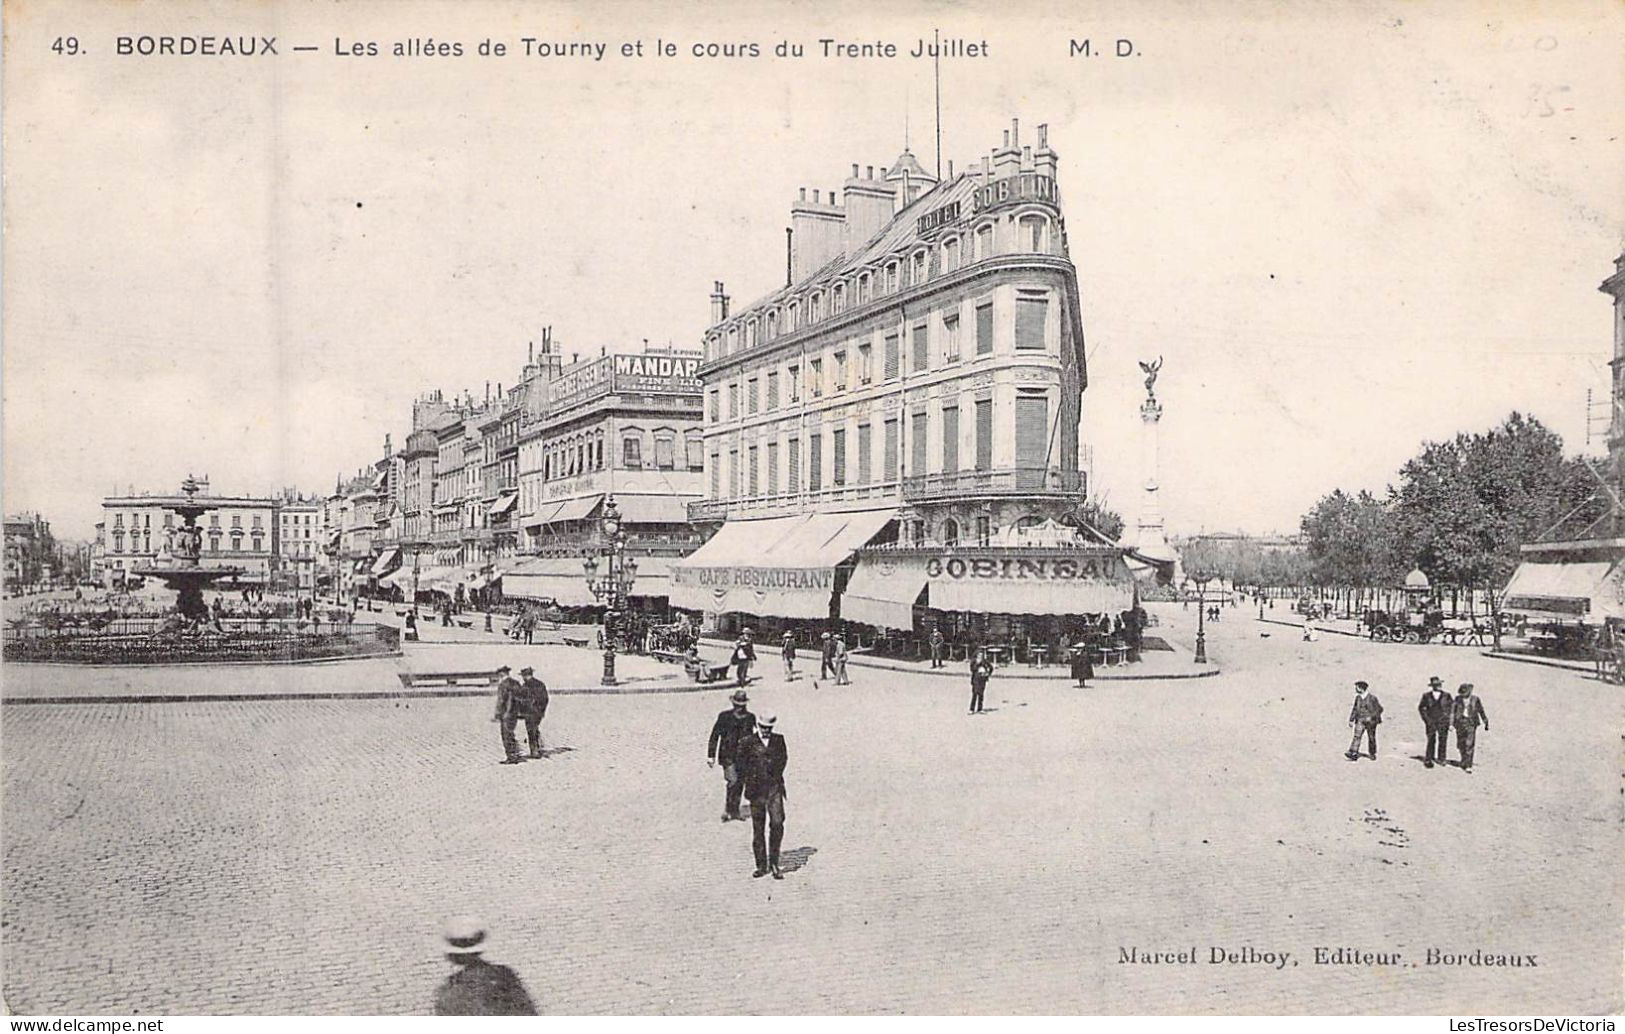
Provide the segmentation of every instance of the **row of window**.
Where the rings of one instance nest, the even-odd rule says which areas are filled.
[[[909,256],[893,255],[859,269],[846,271],[839,280],[814,285],[804,296],[776,303],[759,312],[742,314],[730,325],[705,339],[705,357],[711,360],[763,344],[789,332],[960,268],[965,264],[1008,253],[1025,252],[1046,254],[1060,251],[1050,216],[1036,211],[989,218],[961,232],[946,234],[934,242],[918,244]]]
[[[793,358],[778,368],[746,374],[727,383],[725,397],[721,386],[709,390],[707,416],[713,423],[776,410],[782,405],[799,404],[804,396],[814,399],[876,383],[873,342],[854,338],[804,362]],[[963,358],[959,310],[949,310],[917,319],[908,327],[907,360],[910,373],[924,373],[939,365],[955,364]],[[1046,351],[1049,298],[1044,291],[1018,291],[1015,300],[1014,347],[1017,352]],[[994,305],[991,298],[976,302],[973,309],[974,355],[988,355],[994,351]],[[905,344],[901,330],[882,335],[881,383],[901,377]]]
[[[128,526],[132,528],[151,529],[153,513],[146,513],[130,513]],[[175,525],[174,512],[164,511],[161,516],[161,528],[172,529]],[[113,525],[114,530],[126,528],[125,513],[114,513]],[[255,529],[263,529],[263,515],[253,513],[251,526]],[[242,528],[242,514],[231,514],[230,519],[230,526],[234,528]],[[217,513],[209,514],[209,527],[221,527],[221,515]]]
[[[151,534],[138,535],[132,532],[129,536],[129,551],[133,553],[153,553],[153,548]],[[207,551],[216,552],[221,550],[222,534],[216,530],[207,536]],[[113,536],[113,553],[125,553],[125,534],[115,529]],[[240,553],[243,548],[243,536],[240,531],[231,533],[231,550]],[[262,535],[253,535],[250,539],[250,551],[261,553],[264,549],[264,540]]]
[[[720,447],[711,451],[710,498],[719,499],[822,491],[825,487],[824,444],[830,446],[829,487],[896,482],[905,458],[909,476],[957,474],[962,469],[960,405],[956,398],[941,405],[934,426],[931,411],[923,408],[908,415],[908,451],[903,449],[901,416],[881,420],[879,466],[875,468],[875,426],[870,420],[856,424],[856,442],[849,442],[849,428],[839,427],[806,435],[805,458],[800,434],[789,436],[784,443],[784,479],[780,477],[780,443],[776,441],[747,445],[742,451],[736,443],[728,450],[726,468]],[[1022,392],[1014,399],[1013,422],[1014,466],[1024,468],[1050,467],[1050,400],[1044,392]],[[987,471],[993,469],[995,423],[993,399],[977,399],[972,405],[970,470]],[[721,492],[724,470],[728,479],[726,496]],[[806,462],[806,484],[802,484],[802,462]]]

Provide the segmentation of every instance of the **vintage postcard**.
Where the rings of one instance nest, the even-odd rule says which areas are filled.
[[[1625,8],[1616,2],[1026,3],[8,0],[3,13],[4,634],[0,667],[0,997],[21,1016],[951,1014],[1549,1016],[1586,1031],[1623,1006],[1625,799]]]

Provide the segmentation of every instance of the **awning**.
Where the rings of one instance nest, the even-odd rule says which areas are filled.
[[[877,558],[871,556],[860,559],[846,588],[841,595],[840,608],[842,618],[884,628],[913,629],[913,604],[928,581],[923,561],[915,558],[905,559]]]
[[[567,521],[586,519],[596,510],[603,497],[602,495],[591,495],[578,498],[564,500],[556,511],[548,517],[548,523],[555,523]]]
[[[698,497],[666,495],[636,495],[620,496],[613,496],[617,508],[624,522],[636,524],[688,524],[687,502]]]
[[[550,522],[563,504],[554,502],[548,502],[542,504],[539,510],[535,513],[524,517],[522,521],[524,528],[528,530],[540,527]]]
[[[400,548],[389,548],[379,555],[371,566],[371,574],[375,576],[381,576],[400,564]]]
[[[677,558],[668,557],[638,556],[637,561],[637,572],[630,595],[642,597],[670,597],[672,590],[672,568]]]
[[[496,517],[504,515],[511,511],[515,505],[518,498],[517,494],[510,493],[502,496],[488,509],[488,517]]]
[[[1071,615],[1121,612],[1133,608],[1135,601],[1133,578],[1119,550],[1033,550],[1007,551],[966,548],[928,558],[924,562],[931,608],[939,610],[991,614]]]
[[[677,606],[715,612],[729,611],[797,618],[828,618],[835,579],[835,567],[868,542],[897,512],[892,509],[833,513],[817,513],[778,518],[728,522],[699,549],[673,566],[671,602]]]
[[[1508,611],[1549,614],[1561,619],[1578,621],[1585,618],[1600,621],[1608,617],[1625,616],[1625,608],[1621,604],[1616,580],[1609,577],[1614,564],[1607,561],[1580,561],[1567,563],[1521,563],[1504,591],[1502,609]]]
[[[588,589],[582,561],[574,558],[530,558],[522,561],[510,569],[504,577],[504,596],[512,598],[551,599],[562,606],[578,607],[595,606],[598,602]]]

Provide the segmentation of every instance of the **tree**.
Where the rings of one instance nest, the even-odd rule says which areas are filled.
[[[1581,461],[1564,458],[1561,438],[1538,421],[1514,412],[1500,425],[1483,434],[1458,434],[1452,441],[1426,443],[1421,453],[1401,467],[1399,486],[1391,491],[1402,550],[1435,582],[1488,591],[1499,645],[1497,591],[1504,586],[1519,562],[1519,546],[1534,540],[1567,514],[1587,506],[1596,483]]]
[[[1366,490],[1352,496],[1339,489],[1323,498],[1301,519],[1300,527],[1306,546],[1306,562],[1312,584],[1339,590],[1356,590],[1356,595],[1362,599],[1367,591],[1397,581],[1394,553],[1395,523],[1388,507]],[[1357,605],[1356,599],[1349,599],[1351,608]]]

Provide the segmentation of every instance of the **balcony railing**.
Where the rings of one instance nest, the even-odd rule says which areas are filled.
[[[926,475],[895,480],[825,487],[814,491],[695,501],[688,504],[689,522],[712,522],[749,514],[760,515],[770,511],[870,501],[878,505],[890,502],[916,502],[994,496],[1043,496],[1067,498],[1082,497],[1086,478],[1081,472],[1050,468],[1009,468],[998,470]]]
[[[1082,472],[1052,468],[1017,467],[997,470],[977,470],[934,474],[905,478],[902,484],[902,498],[907,502],[913,502],[968,497],[995,496],[1082,496],[1085,491],[1085,477]]]

